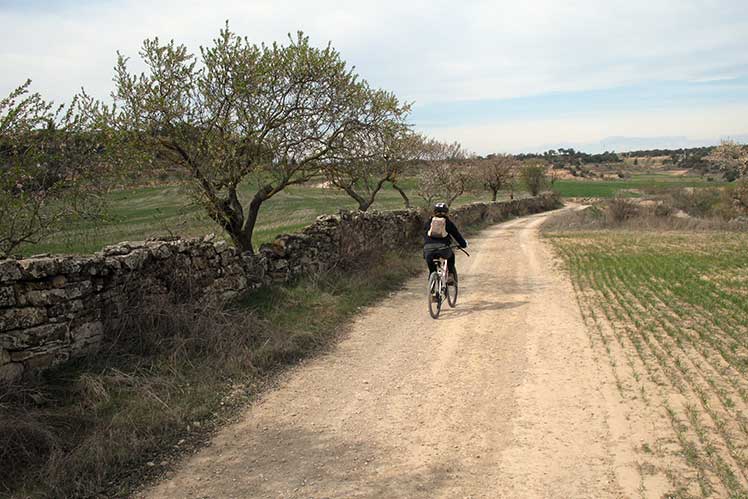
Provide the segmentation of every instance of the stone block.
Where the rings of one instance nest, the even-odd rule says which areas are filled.
[[[44,323],[47,319],[47,311],[43,308],[31,307],[19,308],[0,310],[0,331],[7,331],[15,329],[29,328]]]
[[[11,286],[7,286],[3,287],[0,287],[0,307],[10,307],[16,305],[16,300],[14,288]]]
[[[44,306],[61,304],[72,300],[79,299],[90,294],[93,289],[90,281],[84,281],[79,283],[75,283],[63,288],[29,290],[21,294],[18,301],[20,305]]]
[[[48,308],[48,317],[54,317],[65,316],[70,319],[74,318],[74,317],[85,309],[83,300],[79,299],[74,299],[72,300],[62,301],[56,304],[52,305]]]
[[[22,275],[19,264],[16,260],[0,260],[0,283],[4,283],[16,281],[21,279]]]
[[[73,342],[77,343],[80,342],[88,342],[92,340],[101,338],[103,334],[103,326],[101,322],[95,321],[97,322],[89,322],[81,325],[73,329],[71,335]]]
[[[169,244],[163,244],[154,251],[154,255],[159,259],[168,259],[173,256],[173,252]]]
[[[20,260],[19,262],[23,275],[29,278],[36,279],[41,279],[59,274],[60,270],[60,262],[58,259],[49,257],[49,258],[30,259]]]
[[[0,366],[11,362],[11,360],[10,353],[6,350],[2,348],[0,348]]]
[[[138,270],[142,268],[145,262],[148,254],[144,251],[133,251],[132,253],[118,257],[119,262],[125,267],[130,270]]]
[[[39,351],[23,360],[23,364],[26,369],[42,369],[51,367],[55,365],[69,360],[70,356],[68,351],[57,350],[59,351]]]
[[[65,341],[67,338],[68,325],[64,323],[55,323],[4,333],[0,333],[0,348],[12,351],[17,351],[30,348],[38,347],[54,341]]]

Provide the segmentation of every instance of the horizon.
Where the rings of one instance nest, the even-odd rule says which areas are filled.
[[[156,36],[185,44],[192,52],[209,43],[228,18],[232,30],[256,43],[284,42],[287,33],[302,29],[318,47],[330,41],[348,63],[369,83],[394,92],[401,100],[414,102],[410,121],[416,130],[443,141],[458,141],[476,154],[532,152],[571,147],[588,153],[717,145],[722,139],[748,140],[748,3],[731,0],[710,2],[665,0],[655,3],[642,1],[599,3],[583,0],[570,7],[543,0],[521,4],[468,1],[456,11],[445,1],[400,4],[389,0],[376,5],[340,5],[326,0],[311,5],[293,0],[244,2],[224,0],[207,7],[199,2],[168,0],[155,5],[139,0],[62,0],[1,0],[0,19],[7,28],[2,34],[0,92],[3,96],[30,77],[33,90],[58,103],[67,101],[83,87],[96,98],[108,98],[117,49],[135,61],[143,39]]]

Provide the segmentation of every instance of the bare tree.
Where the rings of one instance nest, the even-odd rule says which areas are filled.
[[[81,113],[80,98],[75,99],[68,107],[60,106],[56,108],[38,93],[30,93],[30,79],[0,101],[0,257],[8,256],[21,245],[37,243],[42,238],[60,230],[63,225],[82,218],[98,218],[102,212],[101,186],[107,177],[106,153],[101,146],[102,136],[87,114]]]
[[[459,143],[444,143],[434,140],[428,140],[425,145],[424,157],[427,161],[418,176],[418,194],[427,204],[431,204],[438,200],[444,200],[449,206],[460,196],[464,194],[471,181],[468,163],[469,154],[464,151]]]
[[[348,134],[360,132],[359,113],[367,96],[366,87],[329,44],[324,48],[314,48],[301,32],[286,45],[256,45],[230,31],[227,25],[209,47],[200,49],[200,62],[182,45],[160,43],[158,39],[145,40],[140,55],[148,70],[140,75],[131,74],[127,68],[128,59],[119,54],[115,75],[115,107],[104,110],[115,130],[129,138],[132,146],[146,154],[140,164],[146,167],[177,166],[191,182],[196,198],[242,251],[253,251],[253,233],[262,204],[289,186],[305,182],[318,173],[323,163],[339,154]],[[252,184],[254,192],[247,201],[239,198],[241,184]]]
[[[476,179],[484,188],[492,193],[492,201],[497,201],[499,191],[510,185],[513,180],[513,177],[520,163],[512,155],[506,154],[493,154],[484,159],[479,159],[472,162],[471,166]]]

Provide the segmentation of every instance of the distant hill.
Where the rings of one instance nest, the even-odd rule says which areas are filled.
[[[605,138],[597,142],[589,143],[564,143],[548,144],[532,148],[532,152],[543,152],[551,149],[566,148],[572,148],[592,154],[597,154],[607,151],[623,152],[662,149],[672,150],[694,148],[718,145],[721,139],[730,139],[742,143],[748,143],[748,134],[736,134],[723,137],[703,139],[693,139],[683,136],[637,137],[614,136]]]

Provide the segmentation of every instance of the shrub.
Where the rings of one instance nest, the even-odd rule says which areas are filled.
[[[530,163],[520,169],[520,177],[527,190],[532,196],[536,196],[544,189],[548,187],[548,178],[544,164]]]
[[[673,207],[681,210],[694,217],[707,217],[715,215],[715,211],[720,203],[722,195],[719,189],[705,188],[696,189],[692,188],[684,188],[671,191],[671,196]]]
[[[609,221],[616,223],[621,223],[635,216],[639,213],[639,208],[631,199],[620,196],[616,196],[608,201],[606,211]]]

